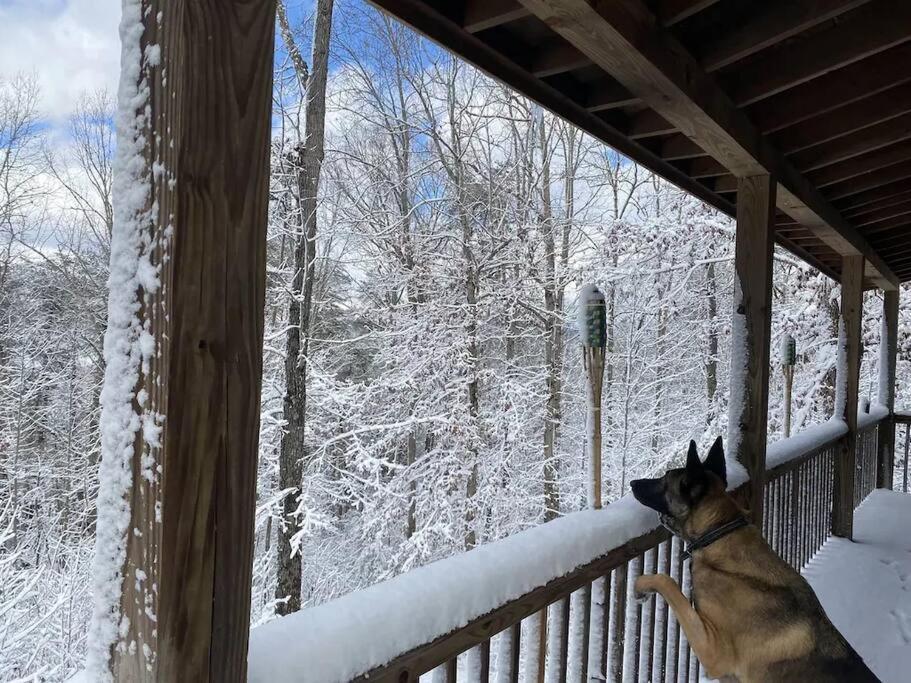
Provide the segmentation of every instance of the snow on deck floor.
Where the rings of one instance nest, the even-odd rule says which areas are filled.
[[[884,683],[903,683],[911,679],[911,495],[876,489],[857,509],[854,519],[854,542],[837,538],[829,539],[804,570],[804,575],[815,590],[829,617]]]

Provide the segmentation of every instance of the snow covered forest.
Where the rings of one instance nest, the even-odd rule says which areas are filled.
[[[693,437],[704,447],[726,431],[734,223],[357,0],[320,1],[313,16],[280,7],[276,49],[266,323],[253,596],[253,624],[326,600],[587,506],[586,394],[574,307],[581,284],[596,283],[607,297],[608,344],[603,404],[604,498],[613,502],[625,493],[629,479],[663,470]],[[100,450],[99,420],[112,207],[114,93],[86,92],[65,126],[48,126],[36,79],[27,74],[0,75],[0,680],[62,680],[82,666],[91,602],[91,569]],[[793,432],[832,415],[839,312],[837,284],[784,251],[776,250],[769,426],[772,440],[782,437],[783,385],[777,350],[785,333],[797,339]],[[865,305],[861,396],[876,401],[881,302],[870,292]],[[897,407],[911,404],[911,298],[905,290],[900,314]],[[324,135],[306,130],[308,122],[324,120]]]

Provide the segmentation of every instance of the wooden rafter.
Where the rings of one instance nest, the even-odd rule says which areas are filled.
[[[911,139],[911,111],[875,125],[863,129],[854,134],[812,147],[790,156],[790,161],[799,169],[805,172],[818,169],[879,150]]]
[[[774,134],[772,139],[777,148],[787,154],[810,148],[851,134],[911,112],[911,81],[877,93],[868,98],[861,99],[784,129]]]
[[[528,11],[515,0],[466,0],[462,25],[469,33],[475,33],[502,25],[529,15]]]
[[[809,29],[864,4],[870,0],[798,0],[784,3],[755,3],[756,14],[730,32],[725,33],[715,42],[709,45],[700,55],[700,60],[704,68],[710,72],[720,69]]]
[[[905,162],[911,161],[911,143],[906,141],[880,148],[875,151],[837,163],[807,174],[808,178],[821,188],[886,169],[891,166]]]
[[[843,21],[834,22],[831,28],[808,36],[770,51],[737,70],[728,90],[734,102],[739,106],[745,106],[898,45],[909,40],[908,27],[911,23],[911,3],[896,3],[891,0],[874,0],[869,3],[845,15]],[[885,16],[889,17],[888,21],[882,21]]]
[[[661,0],[658,4],[656,13],[658,20],[665,26],[670,26],[680,22],[699,12],[705,10],[720,0]]]
[[[808,83],[763,100],[749,107],[748,112],[751,118],[763,133],[769,133],[812,118],[854,102],[858,102],[900,84],[911,82],[911,74],[906,66],[911,60],[911,44],[906,43],[856,63],[818,77]]]
[[[846,211],[863,208],[868,208],[880,202],[887,201],[901,195],[908,193],[909,187],[905,177],[901,177],[875,187],[856,192],[849,192],[842,197],[833,199],[833,203],[842,211]]]

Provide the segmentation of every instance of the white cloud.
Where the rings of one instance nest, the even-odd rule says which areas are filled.
[[[118,27],[121,13],[120,0],[0,0],[0,77],[8,77],[18,72],[36,73],[40,84],[43,115],[54,121],[60,121],[70,113],[81,92],[105,87],[115,92],[119,70],[119,44]]]

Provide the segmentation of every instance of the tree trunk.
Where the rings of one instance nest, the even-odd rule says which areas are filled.
[[[558,429],[559,411],[559,379],[557,353],[559,324],[557,298],[556,246],[550,187],[550,159],[548,153],[544,114],[539,117],[538,135],[542,158],[541,179],[541,212],[539,220],[544,239],[544,275],[543,282],[545,315],[544,320],[544,354],[546,378],[546,400],[544,422],[543,482],[544,498],[544,521],[555,518],[559,513],[558,471],[555,448]]]
[[[706,274],[708,330],[708,356],[706,360],[706,384],[708,408],[707,413],[707,424],[711,423],[715,413],[715,398],[717,390],[718,348],[718,336],[716,323],[717,319],[717,282],[714,263],[710,262],[707,266]]]
[[[283,524],[279,527],[277,548],[278,560],[276,593],[278,614],[288,614],[299,610],[301,603],[301,555],[292,548],[292,538],[301,531],[297,510],[302,480],[302,468],[306,455],[305,439],[307,359],[314,284],[317,229],[317,196],[321,166],[324,155],[325,98],[333,0],[318,0],[313,38],[312,69],[307,82],[305,120],[305,138],[298,151],[297,199],[300,211],[301,230],[297,237],[294,256],[294,274],[286,340],[284,415],[286,426],[281,442],[279,464],[279,488],[287,492],[282,502]]]

